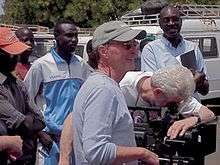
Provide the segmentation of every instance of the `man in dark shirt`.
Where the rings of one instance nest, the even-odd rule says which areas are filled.
[[[0,89],[0,119],[5,125],[7,129],[8,135],[18,135],[22,137],[23,143],[22,152],[23,150],[23,156],[22,156],[11,163],[11,164],[22,165],[34,165],[36,158],[36,145],[38,132],[42,130],[45,127],[42,116],[38,110],[34,110],[29,104],[28,94],[25,87],[22,82],[15,78],[11,73],[15,68],[19,55],[30,47],[28,46],[18,40],[14,33],[9,29],[0,27]]]

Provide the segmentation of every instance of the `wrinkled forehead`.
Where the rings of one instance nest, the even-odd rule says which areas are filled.
[[[174,7],[167,7],[169,8],[165,8],[161,10],[160,17],[161,18],[176,17],[180,17],[180,13],[178,9]]]

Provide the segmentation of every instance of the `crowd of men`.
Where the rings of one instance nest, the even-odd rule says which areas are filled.
[[[180,31],[182,23],[178,9],[172,6],[167,6],[160,11],[160,26],[164,32],[162,38],[146,44],[143,48],[141,56],[141,71],[135,71],[135,60],[139,52],[139,44],[137,40],[142,40],[147,36],[145,31],[133,29],[121,21],[111,21],[98,26],[94,32],[92,40],[87,43],[87,50],[89,58],[88,64],[80,57],[74,53],[78,42],[78,32],[74,23],[70,21],[63,21],[57,22],[54,28],[54,35],[56,44],[47,54],[30,64],[27,59],[34,49],[34,37],[32,31],[26,27],[19,29],[14,33],[9,28],[0,28],[0,140],[0,164],[31,165],[36,163],[44,165],[93,164],[138,164],[138,160],[154,165],[159,165],[158,155],[147,149],[136,146],[133,124],[133,119],[127,106],[151,106],[164,107],[172,103],[177,103],[179,112],[186,118],[173,123],[167,132],[167,136],[172,139],[182,135],[190,128],[200,122],[206,122],[214,118],[213,112],[201,104],[196,93],[207,94],[209,86],[206,74],[206,69],[202,55],[198,47],[195,43],[187,41],[180,35]],[[179,56],[191,50],[195,52],[197,66],[192,70],[183,67],[178,59]],[[39,102],[40,97],[44,102]]]

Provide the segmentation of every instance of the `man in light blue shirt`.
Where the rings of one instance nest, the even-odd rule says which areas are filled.
[[[209,90],[209,86],[208,81],[204,75],[207,71],[202,54],[197,44],[190,41],[185,40],[180,34],[181,27],[182,25],[182,21],[180,17],[180,13],[178,9],[172,6],[167,6],[161,10],[160,15],[159,23],[161,28],[164,32],[161,38],[151,42],[146,45],[143,50],[141,56],[141,71],[151,71],[153,72],[159,69],[172,65],[181,64],[180,56],[182,55],[184,56],[190,51],[194,52],[191,56],[195,55],[195,67],[190,69],[194,69],[197,73],[201,73],[200,77],[198,78],[198,82],[196,87],[197,91],[203,95],[207,94]],[[197,97],[198,99],[198,94]]]
[[[137,160],[140,159],[148,164],[159,165],[159,160],[157,155],[146,149],[141,147],[136,147],[134,131],[133,130],[133,121],[128,109],[122,92],[118,84],[127,71],[135,69],[135,65],[134,61],[137,55],[137,41],[134,39],[143,36],[144,31],[138,30],[134,30],[124,23],[119,21],[112,21],[100,25],[95,31],[93,35],[92,46],[99,56],[97,70],[91,74],[82,86],[76,97],[73,109],[73,136],[75,159],[75,164],[80,165],[121,164],[125,163],[131,165],[136,165],[138,164]]]

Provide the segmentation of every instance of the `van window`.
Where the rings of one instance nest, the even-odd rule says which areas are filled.
[[[199,44],[199,47],[202,52],[204,59],[213,58],[219,57],[218,56],[218,51],[216,39],[215,37],[200,37],[196,38],[185,38],[188,40],[195,42]]]
[[[55,46],[54,45],[54,40],[51,38],[34,38],[35,42],[35,47],[32,53],[29,58],[29,61],[32,62],[37,59],[43,56],[48,52],[50,51],[51,47]]]
[[[78,55],[83,58],[84,47],[86,46],[81,45],[77,45],[75,50],[75,54]]]

